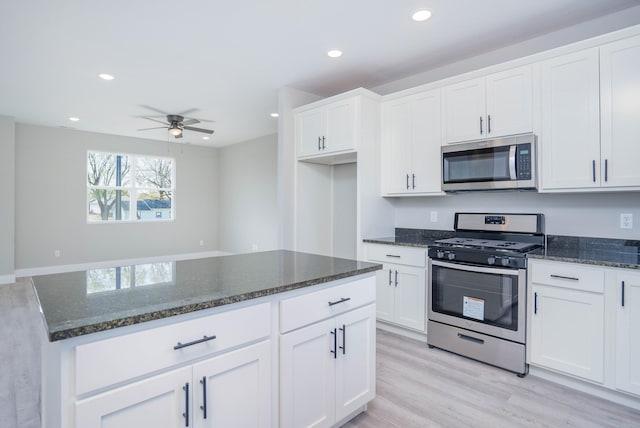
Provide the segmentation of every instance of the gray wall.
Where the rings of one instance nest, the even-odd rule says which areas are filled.
[[[16,124],[16,177],[15,268],[20,269],[189,253],[218,249],[217,162],[217,149],[56,128]],[[175,220],[171,222],[132,224],[86,224],[86,160],[87,150],[113,151],[174,157],[176,171]],[[60,250],[60,257],[54,257],[54,250]]]
[[[545,214],[546,226],[546,234],[569,235],[627,239],[640,239],[640,192],[573,194],[542,194],[531,192],[476,192],[455,194],[428,198],[399,198],[392,200],[396,209],[395,220],[396,227],[452,230],[454,212],[528,212]],[[634,229],[619,229],[619,213],[632,213],[634,217]],[[438,221],[433,224],[430,220],[431,211],[438,212]]]
[[[0,284],[8,282],[12,282],[12,278],[14,273],[14,227],[15,205],[15,141],[14,137],[15,122],[13,118],[0,116]]]
[[[219,250],[235,253],[242,253],[253,251],[256,244],[259,252],[278,248],[278,242],[277,155],[277,134],[268,136],[222,148],[219,152],[219,244]]]

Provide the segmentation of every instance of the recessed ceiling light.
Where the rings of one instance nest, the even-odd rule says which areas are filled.
[[[274,118],[280,117],[278,116],[280,115],[276,112],[274,112],[269,115]]]
[[[327,55],[332,58],[337,58],[343,55],[342,51],[338,50],[331,50],[327,52]]]
[[[208,136],[203,136],[202,139],[204,140],[208,140],[211,138]]]
[[[428,20],[432,15],[431,11],[424,9],[423,9],[415,11],[412,15],[412,19],[417,22],[420,22]]]
[[[109,81],[114,80],[115,77],[112,75],[104,73],[100,73],[102,74],[98,74],[100,75],[98,76],[104,80],[105,80]]]
[[[80,120],[78,117],[69,117],[69,120],[73,122],[76,122]]]

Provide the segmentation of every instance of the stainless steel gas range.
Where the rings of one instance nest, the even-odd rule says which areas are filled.
[[[437,241],[428,249],[429,261],[429,298],[427,340],[429,346],[443,349],[512,371],[523,377],[528,372],[525,360],[525,338],[527,279],[527,254],[533,251],[543,251],[545,242],[544,229],[544,216],[539,214],[455,213],[455,237]]]

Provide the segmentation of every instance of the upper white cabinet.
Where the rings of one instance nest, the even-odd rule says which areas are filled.
[[[640,274],[629,271],[618,271],[613,285],[617,289],[616,308],[616,387],[620,390],[635,394],[640,396],[640,370],[638,366],[640,359],[640,342],[637,329],[640,324]]]
[[[640,75],[637,71],[640,66],[640,37],[633,37],[595,48],[585,50],[554,58],[541,63],[541,122],[540,149],[542,153],[542,190],[607,189],[622,189],[640,186],[640,148],[637,137],[640,133]]]
[[[451,143],[532,132],[533,126],[533,97],[532,74],[531,66],[525,66],[450,85],[444,88],[443,112],[444,142]]]
[[[298,157],[306,157],[321,156],[343,152],[354,151],[357,147],[357,125],[359,105],[359,97],[352,97],[296,113],[296,141]]]
[[[441,194],[441,173],[440,156],[441,134],[441,109],[440,90],[438,89],[389,101],[383,104],[382,111],[382,195],[418,195]]]
[[[600,49],[601,89],[601,148],[603,184],[608,187],[640,186],[640,108],[640,36],[605,45]]]

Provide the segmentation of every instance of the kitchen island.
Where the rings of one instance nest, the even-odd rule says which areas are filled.
[[[276,426],[337,426],[356,415],[375,396],[375,272],[381,265],[282,250],[203,259],[161,262],[36,277],[32,278],[45,320],[46,338],[43,347],[43,427],[81,427]]]

